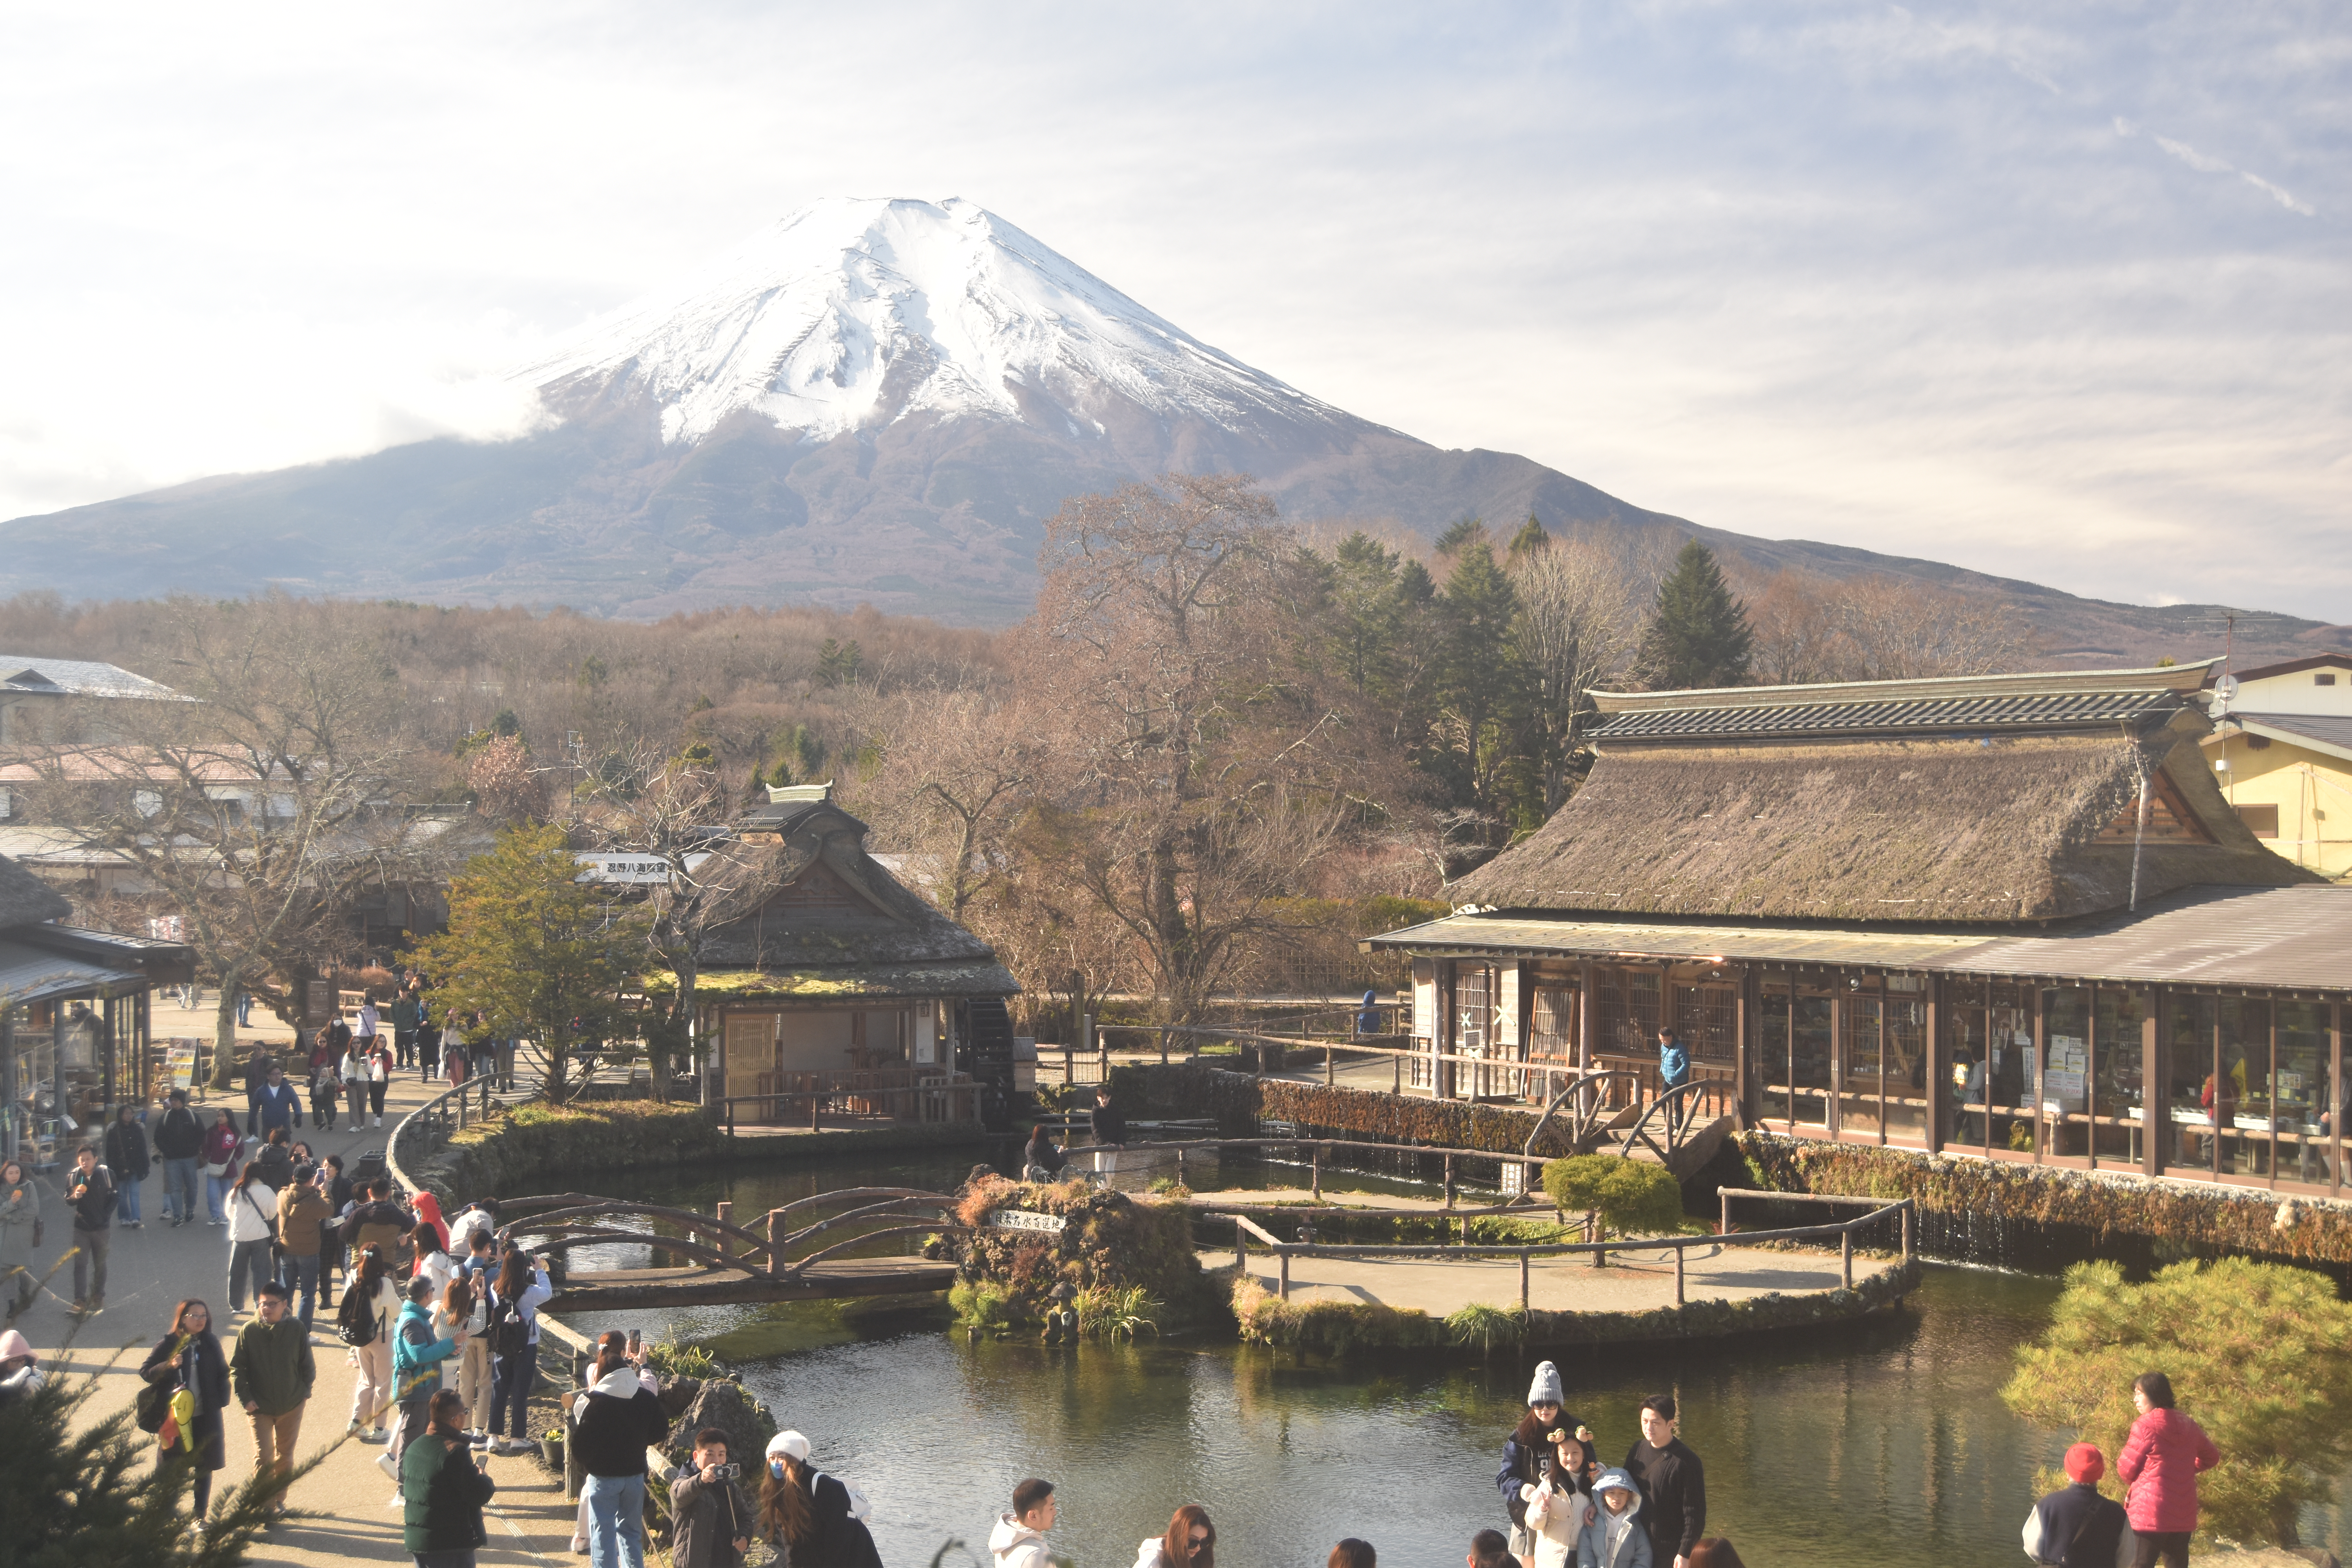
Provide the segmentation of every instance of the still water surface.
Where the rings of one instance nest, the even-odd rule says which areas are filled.
[[[1324,1364],[1205,1336],[1063,1348],[952,1334],[940,1298],[896,1302],[685,1309],[663,1322],[614,1314],[579,1314],[577,1327],[672,1329],[736,1365],[782,1423],[810,1435],[820,1467],[858,1483],[875,1504],[874,1532],[887,1563],[923,1564],[953,1535],[985,1561],[985,1531],[1016,1480],[1033,1473],[1054,1480],[1062,1509],[1054,1543],[1081,1568],[1123,1568],[1181,1502],[1202,1501],[1218,1523],[1222,1563],[1315,1568],[1341,1536],[1371,1540],[1385,1564],[1450,1568],[1477,1530],[1504,1522],[1493,1481],[1503,1437],[1520,1413],[1533,1359],[1499,1350],[1490,1365],[1405,1355]],[[1702,1350],[1572,1352],[1559,1359],[1570,1408],[1595,1430],[1605,1462],[1618,1461],[1635,1437],[1639,1400],[1669,1390],[1683,1403],[1685,1436],[1706,1464],[1710,1531],[1732,1537],[1750,1564],[1847,1568],[1898,1563],[2003,1563],[2022,1560],[2017,1538],[2038,1467],[2055,1464],[2065,1439],[2023,1426],[1998,1400],[2015,1348],[2039,1333],[2060,1287],[2054,1279],[1933,1265],[1906,1313],[1881,1323]],[[642,1183],[647,1200],[702,1206],[729,1196],[744,1214],[843,1185],[956,1185],[971,1162],[955,1158]],[[2305,1541],[2335,1540],[2333,1512],[2310,1519]]]

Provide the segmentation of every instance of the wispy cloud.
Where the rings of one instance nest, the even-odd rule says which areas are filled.
[[[2286,209],[2305,216],[2316,216],[2316,208],[2290,191],[2250,171],[2241,170],[2226,160],[2202,152],[2184,142],[2151,132],[2150,139],[2167,153],[2199,173],[2216,174],[2233,174],[2266,195]],[[2127,138],[2138,135],[2141,127],[2119,115],[2112,121],[2118,134]]]

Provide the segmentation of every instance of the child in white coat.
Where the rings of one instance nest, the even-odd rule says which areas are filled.
[[[1579,1540],[1589,1520],[1594,1518],[1595,1507],[1592,1499],[1577,1487],[1573,1473],[1559,1466],[1554,1454],[1546,1453],[1541,1460],[1543,1478],[1539,1485],[1521,1485],[1527,1529],[1535,1536],[1534,1568],[1576,1568]]]

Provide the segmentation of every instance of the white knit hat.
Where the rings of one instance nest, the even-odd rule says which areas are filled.
[[[1544,1361],[1536,1368],[1526,1403],[1530,1406],[1541,1404],[1561,1405],[1564,1401],[1562,1384],[1557,1366],[1549,1361]]]
[[[796,1430],[781,1431],[769,1440],[765,1451],[767,1455],[784,1454],[796,1462],[805,1462],[810,1453],[810,1441]]]

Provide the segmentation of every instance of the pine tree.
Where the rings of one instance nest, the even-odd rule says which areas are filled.
[[[1508,543],[1508,558],[1515,561],[1528,553],[1542,550],[1551,543],[1551,536],[1532,511],[1522,527]]]
[[[247,1561],[250,1549],[266,1527],[268,1510],[279,1494],[274,1477],[257,1477],[215,1499],[205,1531],[199,1537],[185,1511],[192,1472],[184,1463],[157,1468],[155,1443],[134,1429],[129,1410],[84,1425],[80,1419],[97,1387],[94,1376],[70,1377],[52,1369],[47,1384],[0,1409],[0,1564],[41,1568],[98,1563],[138,1564],[142,1568],[229,1568]],[[307,1474],[320,1461],[316,1456],[299,1465],[296,1475]]]
[[[1654,617],[1643,639],[1641,661],[1643,674],[1654,690],[1739,685],[1748,679],[1753,638],[1744,605],[1732,595],[1710,551],[1694,539],[1685,545],[1669,574],[1661,582]]]
[[[1442,690],[1454,722],[1450,743],[1458,774],[1457,797],[1494,810],[1504,763],[1517,750],[1514,726],[1523,691],[1522,672],[1513,651],[1512,631],[1517,607],[1517,595],[1482,532],[1464,546],[1445,585],[1442,606],[1446,636],[1442,666]]]

